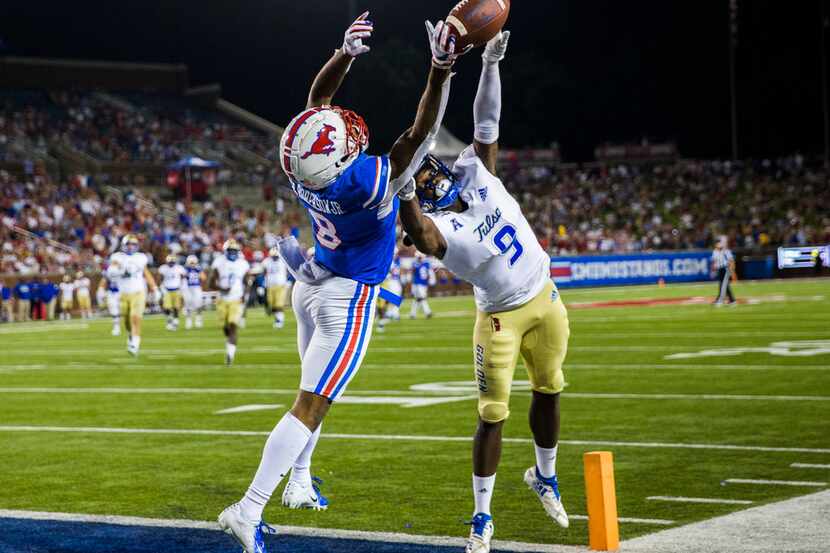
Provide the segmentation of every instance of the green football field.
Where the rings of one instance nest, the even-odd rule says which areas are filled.
[[[814,491],[830,478],[827,469],[793,466],[830,464],[830,279],[737,283],[741,306],[717,309],[693,298],[712,295],[714,284],[563,291],[571,322],[558,471],[565,506],[572,515],[585,515],[582,453],[597,449],[614,453],[621,537],[627,538]],[[278,332],[259,309],[250,312],[233,368],[223,366],[223,336],[210,312],[204,329],[168,332],[159,316],[147,319],[140,358],[128,357],[124,338],[111,338],[109,320],[0,325],[0,509],[210,520],[243,493],[258,463],[266,435],[292,401],[299,378],[293,318]],[[465,537],[469,529],[461,523],[472,515],[470,441],[476,422],[471,345],[474,305],[471,297],[431,299],[435,318],[397,321],[373,338],[362,368],[326,421],[313,465],[333,506],[326,512],[291,512],[279,506],[279,489],[264,518],[275,524]],[[522,366],[517,369],[504,450],[493,503],[497,539],[542,543],[586,544],[586,520],[575,516],[568,530],[557,528],[522,481],[523,471],[535,461],[526,416],[530,396]],[[740,500],[741,504],[650,499],[656,497]],[[757,483],[753,480],[783,481],[789,484]]]

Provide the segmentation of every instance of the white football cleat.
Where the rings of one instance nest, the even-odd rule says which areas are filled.
[[[563,528],[569,528],[569,520],[566,512],[562,504],[556,475],[548,479],[542,478],[535,466],[530,468],[525,472],[524,481],[528,486],[538,497],[547,513],[557,524]]]
[[[195,327],[198,328],[202,328],[203,326],[203,320],[201,316],[197,316],[195,322]]]
[[[326,510],[329,504],[328,499],[321,495],[318,485],[322,483],[320,479],[315,477],[309,485],[303,485],[302,483],[291,480],[287,483],[282,496],[282,504],[291,509],[303,509]]]
[[[120,326],[113,326],[111,333],[112,336],[120,336],[121,333]]]
[[[257,522],[246,519],[242,514],[239,504],[235,503],[224,510],[218,517],[218,522],[220,529],[234,538],[242,547],[244,553],[266,553],[266,549],[263,538],[264,534],[276,534],[276,530],[261,521]]]
[[[490,544],[494,531],[494,527],[491,516],[483,513],[477,513],[470,522],[472,528],[465,549],[465,553],[490,553]]]
[[[192,329],[193,324],[192,319],[188,318],[187,318],[185,322],[185,329],[187,330]]]
[[[131,355],[137,358],[139,349],[131,344],[130,343],[127,347],[127,352]]]

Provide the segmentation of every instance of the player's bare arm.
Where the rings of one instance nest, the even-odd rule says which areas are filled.
[[[424,215],[421,209],[417,197],[401,202],[399,213],[402,225],[409,239],[415,246],[422,253],[442,259],[446,251],[447,242],[432,220]]]
[[[367,19],[370,12],[366,11],[351,24],[345,33],[343,45],[337,50],[320,71],[313,82],[308,97],[306,109],[331,104],[332,99],[341,85],[355,57],[368,52],[371,48],[362,42],[370,37],[373,29],[373,23]]]
[[[490,173],[495,175],[498,153],[498,146],[499,124],[501,109],[501,84],[499,68],[499,63],[505,56],[510,35],[510,31],[503,31],[498,34],[487,43],[482,55],[482,69],[478,89],[474,103],[474,148],[477,155]]]
[[[451,67],[457,58],[467,52],[469,48],[457,53],[455,51],[455,37],[449,33],[449,28],[441,21],[435,27],[427,20],[426,27],[432,53],[432,62],[425,89],[420,100],[413,125],[402,134],[390,150],[390,176],[394,179],[401,175],[410,164],[417,151],[427,138],[439,117],[441,109],[444,84],[450,76]]]
[[[151,291],[155,293],[158,289],[157,285],[153,276],[149,269],[146,266],[144,269],[144,276],[146,280],[148,287]]]

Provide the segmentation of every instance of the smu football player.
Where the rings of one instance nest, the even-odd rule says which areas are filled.
[[[338,399],[358,371],[370,341],[379,286],[388,274],[395,247],[395,222],[399,204],[394,180],[411,168],[413,159],[419,160],[436,134],[449,88],[449,71],[457,56],[454,38],[444,24],[426,24],[432,55],[432,65],[413,125],[400,136],[388,155],[374,156],[367,154],[369,131],[362,118],[351,110],[329,105],[355,58],[370,50],[362,41],[370,37],[374,27],[366,11],[346,31],[343,44],[321,70],[312,84],[306,108],[287,125],[278,152],[281,165],[311,221],[315,243],[313,257],[307,259],[294,238],[279,241],[280,253],[296,280],[291,302],[297,318],[298,347],[301,360],[301,386],[294,405],[276,425],[265,444],[259,468],[243,498],[220,513],[219,526],[238,540],[247,553],[264,551],[262,513],[276,487],[293,466],[292,475],[282,497],[288,507],[322,509],[328,507],[310,478],[310,459],[319,437],[321,424],[332,403]]]

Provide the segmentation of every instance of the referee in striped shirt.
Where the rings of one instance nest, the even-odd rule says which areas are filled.
[[[736,280],[735,265],[734,257],[732,253],[728,248],[727,236],[721,236],[716,244],[712,254],[712,271],[716,276],[719,287],[717,298],[713,304],[718,307],[722,305],[726,302],[730,305],[735,305],[736,301],[731,289],[730,280]]]

